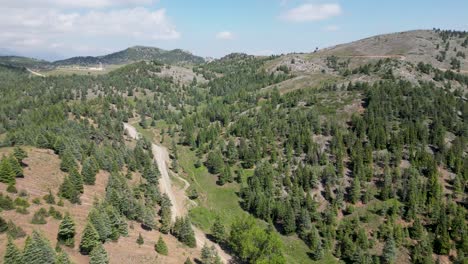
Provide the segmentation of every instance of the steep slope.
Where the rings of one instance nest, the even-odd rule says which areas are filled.
[[[465,55],[468,51],[468,47],[465,42],[468,35],[464,34],[447,36],[443,32],[436,30],[416,30],[410,31],[374,36],[353,42],[339,45],[315,53],[320,57],[333,55],[338,57],[378,59],[383,58],[395,58],[416,63],[422,62],[431,64],[439,68],[450,69],[452,57],[461,61],[461,70],[468,70],[468,61]]]

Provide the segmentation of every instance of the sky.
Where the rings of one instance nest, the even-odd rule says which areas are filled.
[[[468,1],[463,0],[268,0],[55,0],[0,0],[0,55],[21,55],[50,60],[65,58],[74,56],[103,55],[137,45],[153,46],[168,49],[182,48],[202,57],[220,57],[233,52],[243,52],[256,55],[264,55],[312,51],[317,47],[322,48],[379,34],[418,29],[430,29],[434,28],[468,30]]]

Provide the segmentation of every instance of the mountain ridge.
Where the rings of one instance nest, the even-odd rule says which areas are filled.
[[[157,60],[166,64],[197,64],[205,62],[202,57],[194,55],[190,52],[181,49],[165,50],[157,47],[141,46],[133,46],[119,51],[104,55],[96,56],[77,56],[61,60],[51,61],[41,60],[33,58],[21,56],[0,56],[0,63],[8,65],[24,67],[41,68],[51,68],[59,66],[69,66],[73,65],[84,66],[94,66],[101,63],[106,65],[117,64],[117,65],[126,64],[143,60]]]

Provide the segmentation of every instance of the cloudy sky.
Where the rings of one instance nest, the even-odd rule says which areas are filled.
[[[232,52],[246,52],[252,54],[276,54],[297,51],[311,51],[318,47],[324,47],[377,34],[414,29],[429,29],[435,27],[449,29],[468,30],[468,1],[456,0],[394,0],[390,1],[364,0],[187,0],[0,0],[0,55],[15,54],[48,59],[56,59],[79,55],[102,55],[136,45],[145,45],[170,49],[181,48],[191,51],[197,55],[219,57]]]

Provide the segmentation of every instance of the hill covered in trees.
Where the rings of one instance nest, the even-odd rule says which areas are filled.
[[[33,69],[48,70],[61,66],[78,66],[87,67],[91,66],[96,67],[101,63],[107,65],[122,65],[147,60],[145,61],[154,60],[166,64],[176,65],[179,64],[199,64],[204,62],[204,58],[191,54],[190,52],[179,49],[169,50],[165,50],[153,47],[138,46],[134,46],[121,51],[101,56],[86,56],[74,57],[62,60],[52,62],[31,58],[16,56],[0,56],[0,64],[8,66],[24,67]]]
[[[0,164],[1,209],[0,228],[5,263],[27,263],[34,257],[50,263],[106,263],[110,261],[151,263],[157,259],[171,263],[221,263],[227,254],[233,263],[466,263],[468,250],[467,203],[468,160],[466,143],[468,110],[466,99],[468,78],[460,67],[451,68],[426,60],[406,59],[409,54],[370,54],[370,47],[365,58],[356,54],[346,57],[335,49],[308,54],[259,57],[236,53],[215,61],[184,68],[194,79],[183,83],[170,76],[159,76],[162,67],[172,67],[157,60],[137,62],[99,76],[68,76],[36,77],[19,68],[0,66],[0,134],[2,157]],[[169,148],[172,187],[161,189],[162,178],[152,150],[152,143]],[[457,45],[457,52],[467,52],[464,32],[429,30],[432,41]],[[378,47],[392,42],[383,36],[364,41]],[[135,126],[141,134],[138,139],[123,128],[125,123]],[[218,247],[200,244],[198,231]],[[179,206],[185,215],[180,217],[171,209]],[[161,190],[176,192],[175,200]],[[117,61],[128,55],[121,54],[112,59]]]
[[[179,64],[183,63],[192,64],[204,63],[204,58],[196,56],[188,52],[179,49],[171,50],[170,51],[152,47],[134,46],[127,49],[103,56],[91,57],[75,57],[63,60],[53,62],[53,64],[57,66],[74,65],[86,66],[99,64],[99,63],[112,65],[115,64],[126,64],[143,60],[155,60],[167,64]]]

